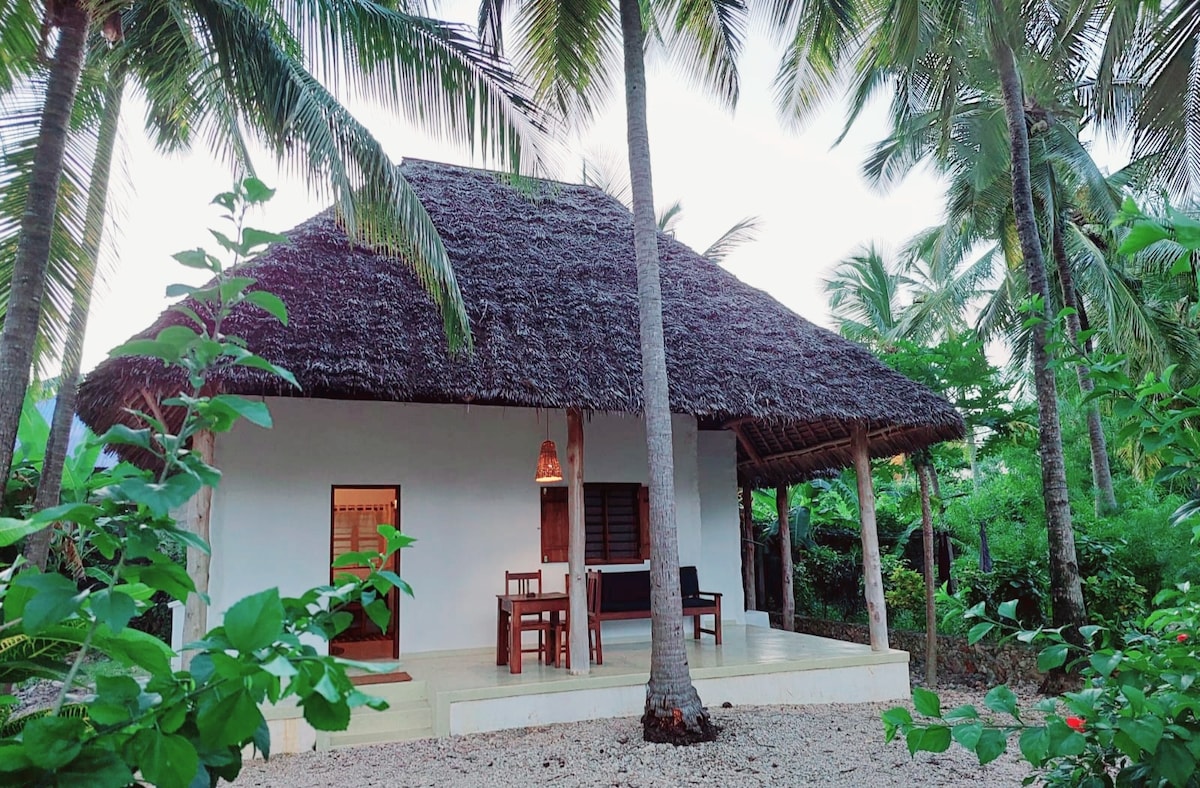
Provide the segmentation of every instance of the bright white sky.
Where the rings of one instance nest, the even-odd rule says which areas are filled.
[[[771,100],[771,84],[778,58],[776,46],[760,33],[749,36],[741,69],[743,90],[740,105],[732,117],[672,73],[668,64],[651,63],[649,86],[649,117],[656,199],[660,208],[679,198],[684,209],[677,236],[700,251],[735,222],[746,216],[761,217],[759,239],[741,248],[725,262],[727,269],[817,323],[829,324],[821,279],[857,246],[873,239],[890,251],[941,216],[942,190],[934,179],[920,172],[886,194],[875,192],[860,178],[859,167],[872,143],[883,135],[882,112],[867,113],[841,147],[830,149],[841,128],[842,108],[831,106],[800,135],[783,130]],[[162,291],[171,282],[200,278],[169,259],[175,251],[212,245],[206,229],[218,225],[217,212],[207,204],[213,195],[229,188],[233,173],[204,153],[166,159],[153,151],[143,137],[141,106],[127,101],[124,143],[128,184],[114,186],[118,231],[111,237],[115,266],[96,294],[83,365],[88,370],[105,357],[109,349],[146,327],[167,304]],[[410,156],[463,164],[473,164],[469,151],[450,147],[370,107],[351,105],[351,109],[379,138],[395,161]],[[265,154],[258,159],[260,177],[279,192],[251,226],[284,232],[325,207],[298,182],[278,175]],[[578,153],[562,155],[564,180],[579,180],[579,152],[623,155],[625,140],[623,104],[618,94],[584,137],[570,146]],[[471,22],[476,5],[458,2],[443,9],[442,17]]]

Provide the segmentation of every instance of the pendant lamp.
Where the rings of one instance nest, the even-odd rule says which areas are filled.
[[[561,481],[563,477],[557,454],[555,443],[548,438],[549,426],[547,421],[547,438],[541,445],[535,476],[535,481],[539,483],[545,483]]]

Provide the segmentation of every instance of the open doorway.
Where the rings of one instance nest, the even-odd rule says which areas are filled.
[[[400,529],[399,508],[400,487],[396,486],[336,486],[332,488],[330,564],[346,552],[384,550],[384,540],[378,533],[378,526],[385,523]],[[354,617],[351,626],[330,643],[331,653],[350,659],[362,660],[377,659],[394,659],[398,657],[398,592],[393,588],[386,600],[390,614],[387,630],[382,630],[368,617],[360,606],[350,611]],[[331,582],[339,575],[347,573],[365,577],[369,570],[364,566],[348,566],[331,569]],[[399,553],[390,557],[384,568],[399,572]]]

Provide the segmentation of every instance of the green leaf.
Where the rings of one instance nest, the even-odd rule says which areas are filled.
[[[1151,754],[1155,753],[1163,736],[1164,728],[1162,720],[1151,715],[1147,715],[1136,718],[1120,718],[1117,723],[1117,728],[1124,733],[1141,749]]]
[[[298,674],[297,670],[287,658],[282,655],[277,655],[261,666],[263,670],[270,674],[279,678],[289,678]]]
[[[265,718],[253,734],[253,743],[258,752],[261,753],[264,759],[269,759],[270,753],[271,737],[269,727]]]
[[[998,612],[1000,617],[1014,621],[1017,620],[1016,613],[1018,602],[1018,600],[1014,599],[1003,602],[999,605]]]
[[[267,371],[281,378],[297,389],[301,388],[293,374],[288,370],[254,354],[249,354],[235,359],[234,363],[237,364]]]
[[[936,693],[920,687],[914,687],[912,691],[912,698],[914,707],[918,713],[928,717],[940,718],[941,714],[940,699]]]
[[[200,479],[187,473],[176,473],[160,483],[138,476],[126,478],[118,484],[118,488],[129,500],[146,506],[155,516],[164,517],[185,504],[203,486]]]
[[[992,630],[995,625],[989,622],[981,622],[971,627],[968,633],[968,643],[972,645],[976,644]]]
[[[231,644],[241,652],[246,653],[268,646],[275,642],[282,633],[284,612],[277,588],[273,588],[241,599],[231,607],[224,617],[224,628]]]
[[[196,775],[200,762],[195,747],[181,735],[165,735],[153,728],[144,728],[135,735],[132,747],[138,755],[139,772],[151,783],[159,788],[188,788]]]
[[[381,598],[373,601],[365,606],[364,611],[373,623],[381,630],[386,632],[390,621],[391,614],[385,600]]]
[[[158,358],[169,363],[179,362],[180,354],[177,348],[167,343],[162,343],[152,339],[135,339],[127,342],[110,351],[109,356],[113,358],[132,356],[144,356]]]
[[[102,626],[94,635],[93,641],[97,648],[119,663],[131,667],[135,666],[141,668],[154,675],[172,675],[170,659],[174,654],[170,647],[154,636],[128,627],[115,635]]]
[[[1090,665],[1101,675],[1105,677],[1109,677],[1122,661],[1123,655],[1122,651],[1114,651],[1112,652],[1100,652],[1092,655],[1089,659]]]
[[[51,626],[59,623],[75,613],[86,596],[86,592],[80,592],[73,581],[57,573],[43,574],[31,570],[22,573],[14,580],[13,585],[18,587],[31,589],[34,593],[25,604],[23,612],[23,630],[30,635],[34,635]]]
[[[882,716],[882,720],[886,723],[896,726],[911,725],[913,721],[911,714],[905,707],[894,707],[883,712]]]
[[[26,755],[35,766],[48,770],[57,769],[71,762],[81,752],[81,741],[84,730],[84,722],[79,718],[45,716],[33,719],[24,725],[22,736]]]
[[[1157,223],[1145,219],[1131,226],[1129,232],[1118,247],[1119,254],[1126,255],[1132,254],[1142,250],[1156,242],[1163,240],[1169,237],[1167,230]]]
[[[1019,740],[1019,748],[1025,760],[1036,767],[1040,767],[1047,759],[1049,755],[1050,741],[1049,733],[1045,727],[1031,727],[1023,730]]]
[[[0,547],[7,547],[14,544],[30,534],[35,533],[49,526],[45,524],[40,524],[27,520],[5,517],[0,517]]]
[[[172,258],[184,266],[191,268],[207,270],[216,270],[210,261],[210,256],[201,248],[190,250],[182,251],[172,255]]]
[[[1155,761],[1156,769],[1174,788],[1182,788],[1188,785],[1191,778],[1197,771],[1197,765],[1196,760],[1183,743],[1175,739],[1166,739],[1161,742]]]
[[[1065,663],[1069,648],[1067,644],[1063,643],[1056,643],[1044,649],[1038,654],[1037,661],[1037,669],[1042,672],[1047,672],[1061,666]]]
[[[259,179],[255,177],[248,177],[242,180],[242,188],[244,192],[244,198],[249,205],[258,204],[271,200],[277,190],[268,187]]]
[[[242,232],[242,245],[244,249],[250,250],[257,246],[275,243],[282,243],[288,241],[287,236],[277,233],[251,228],[244,228]]]
[[[261,712],[251,696],[244,688],[238,687],[234,692],[219,698],[206,697],[201,704],[196,717],[196,723],[203,743],[215,748],[230,745],[240,746],[252,740],[253,735],[263,720]]]
[[[272,420],[266,402],[250,400],[236,395],[223,394],[212,397],[210,403],[227,409],[258,426],[268,428],[272,427]]]
[[[938,725],[925,728],[917,728],[910,731],[905,738],[910,754],[922,751],[937,753],[946,751],[949,747],[952,740],[950,728]]]
[[[985,706],[990,710],[1007,713],[1015,718],[1019,719],[1017,700],[1013,692],[1006,685],[999,685],[988,692],[985,697]]]
[[[134,784],[134,777],[128,766],[117,753],[94,747],[82,753],[67,765],[56,771],[57,784],[61,786],[93,786],[97,788],[115,786],[126,786]]]
[[[123,592],[105,588],[93,594],[89,600],[89,607],[98,620],[107,625],[115,633],[121,632],[132,618],[137,614],[137,608],[133,599]]]
[[[149,428],[134,429],[124,424],[116,423],[96,440],[102,444],[116,444],[137,446],[144,449],[151,449],[151,434]]]
[[[316,730],[331,731],[337,731],[346,730],[349,724],[350,716],[350,707],[344,702],[332,703],[315,692],[302,699],[304,717]]]
[[[948,721],[978,719],[979,715],[977,710],[972,704],[964,704],[951,710],[944,715],[944,719]]]
[[[975,751],[981,765],[985,765],[995,760],[1007,750],[1007,738],[1002,731],[994,728],[989,728],[983,731],[975,747]]]
[[[288,313],[285,303],[276,295],[266,291],[254,291],[246,293],[244,300],[259,307],[273,316],[284,326],[288,326]]]
[[[966,749],[974,751],[984,730],[981,722],[978,721],[956,726],[951,729],[953,739]]]

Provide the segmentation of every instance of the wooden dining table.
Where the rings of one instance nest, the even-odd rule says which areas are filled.
[[[559,615],[567,612],[569,596],[566,592],[548,592],[527,594],[498,594],[497,650],[496,665],[508,664],[512,674],[522,673],[522,654],[521,647],[523,628],[522,623],[525,615],[537,613],[549,613],[552,628],[558,627]]]

